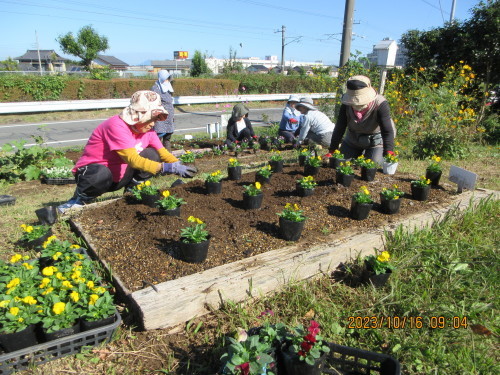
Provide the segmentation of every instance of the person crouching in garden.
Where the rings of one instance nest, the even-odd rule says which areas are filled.
[[[394,150],[394,140],[396,133],[396,129],[390,114],[390,107],[386,99],[375,91],[368,77],[361,75],[350,77],[346,84],[347,90],[341,100],[342,104],[340,108],[335,129],[329,146],[330,152],[334,152],[343,141],[339,149],[346,159],[356,158],[363,154],[365,158],[370,159],[382,166],[383,156]]]
[[[170,153],[171,149],[171,144],[170,140],[175,128],[174,123],[174,115],[173,94],[174,90],[172,86],[173,78],[171,74],[166,70],[160,70],[158,73],[158,79],[150,90],[158,93],[161,99],[161,104],[168,113],[168,117],[164,120],[160,120],[156,121],[153,129],[155,131],[162,142],[163,145]]]
[[[164,148],[156,133],[152,129],[155,122],[165,120],[169,114],[161,104],[160,96],[155,92],[144,90],[133,93],[129,106],[123,109],[121,114],[113,116],[102,123],[93,131],[83,151],[82,155],[73,169],[77,185],[73,197],[67,202],[57,207],[59,213],[64,213],[67,209],[78,207],[90,202],[97,197],[107,192],[115,191],[121,188],[130,188],[158,173],[164,174],[169,173],[177,174],[183,177],[193,177],[197,171],[195,167],[186,166]]]
[[[295,95],[290,95],[286,106],[283,112],[280,124],[279,125],[278,135],[284,137],[287,143],[292,143],[295,141],[295,137],[299,135],[299,124],[301,113],[296,108],[296,104],[301,100]]]
[[[297,103],[295,107],[300,111],[302,115],[299,126],[300,128],[300,132],[297,139],[301,144],[306,140],[311,141],[324,147],[329,147],[335,124],[331,122],[327,115],[317,109],[317,108],[313,106],[313,102],[311,98],[301,98],[299,103]]]
[[[227,127],[227,137],[225,143],[229,146],[233,146],[233,144],[243,141],[251,141],[255,136],[255,134],[251,123],[248,117],[249,110],[246,106],[241,103],[234,105],[232,112],[232,115],[228,122]]]

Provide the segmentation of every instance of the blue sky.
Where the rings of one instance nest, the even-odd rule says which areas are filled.
[[[102,54],[115,56],[131,65],[140,64],[152,59],[172,59],[174,50],[187,50],[191,58],[195,50],[220,58],[228,58],[230,48],[236,51],[237,57],[264,57],[268,55],[275,55],[281,58],[281,26],[286,26],[285,59],[299,61],[322,61],[327,64],[338,64],[339,60],[345,0],[296,1],[254,0],[217,0],[213,1],[187,0],[183,1],[75,0],[0,0],[0,36],[0,60],[21,55],[28,49],[36,49],[36,34],[40,49],[52,49],[64,56],[56,40],[57,36],[72,32],[76,34],[83,26],[90,25],[100,34],[108,37],[110,48]],[[371,51],[374,44],[386,37],[396,40],[408,29],[426,30],[441,26],[449,20],[453,0],[356,0],[351,52],[358,50],[365,54]],[[480,0],[456,0],[455,19],[462,20],[470,18],[470,9],[478,4]]]

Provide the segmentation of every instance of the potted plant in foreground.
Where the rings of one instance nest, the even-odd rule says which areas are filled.
[[[353,219],[359,220],[363,220],[368,217],[369,213],[373,206],[373,201],[371,197],[370,193],[366,186],[361,186],[359,192],[355,193],[352,197],[351,203],[350,214]]]
[[[312,156],[306,159],[304,169],[304,175],[309,176],[315,175],[319,173],[320,168],[322,164],[322,157],[318,155],[319,156]]]
[[[192,152],[188,150],[189,151],[186,151],[178,157],[180,161],[181,161],[185,164],[193,164],[195,163],[196,155]]]
[[[401,201],[400,197],[403,197],[405,193],[399,189],[398,185],[394,184],[391,188],[383,188],[380,194],[382,211],[388,214],[395,214],[399,212]]]
[[[190,263],[201,263],[207,258],[210,238],[209,233],[206,229],[206,224],[201,220],[193,216],[189,216],[187,220],[191,225],[182,229],[181,230],[181,235],[179,245],[180,251],[179,258],[184,261]]]
[[[415,180],[411,181],[411,188],[412,196],[415,200],[422,201],[426,201],[428,198],[430,191],[430,185],[431,181],[427,178],[425,176],[421,176],[418,180]]]
[[[153,208],[156,207],[156,202],[159,198],[159,189],[151,184],[152,183],[148,180],[139,184],[134,186],[131,190],[132,195],[135,199],[135,200]]]
[[[326,358],[327,353],[331,352],[329,346],[324,344],[320,332],[321,332],[319,324],[315,321],[311,320],[309,326],[305,329],[300,325],[292,329],[292,332],[287,336],[281,352],[285,369],[287,375],[319,375],[321,372],[321,368]]]
[[[303,213],[298,204],[293,204],[287,203],[281,213],[276,213],[279,217],[279,224],[280,232],[283,238],[288,241],[296,241],[300,238],[305,222],[306,218]]]
[[[360,155],[355,161],[355,164],[359,166],[361,169],[361,179],[367,181],[373,181],[375,177],[376,173],[376,164],[373,160],[364,158],[364,155]]]
[[[312,195],[314,193],[314,189],[317,185],[317,184],[314,180],[314,176],[306,176],[298,180],[297,179],[296,189],[299,196],[304,197]]]
[[[393,265],[389,263],[390,259],[390,255],[388,251],[383,251],[378,255],[369,255],[364,258],[364,262],[365,268],[363,274],[363,280],[366,282],[370,282],[373,286],[378,287],[385,285],[394,268]]]
[[[398,156],[398,151],[387,151],[386,155],[384,157],[384,161],[382,166],[383,168],[383,173],[386,174],[391,175],[395,174],[395,173],[397,169],[399,159]]]
[[[246,185],[243,186],[245,190],[243,194],[243,204],[246,209],[257,209],[261,207],[262,202],[263,198],[263,194],[261,189],[261,185],[258,181],[254,183],[256,184]]]
[[[310,151],[306,148],[302,148],[302,149],[297,150],[298,160],[299,166],[304,166],[305,164],[306,159],[311,156],[311,155]]]
[[[220,170],[218,170],[208,175],[205,180],[205,187],[206,189],[208,194],[220,194],[222,190],[222,174]]]
[[[180,216],[180,209],[182,204],[186,204],[186,202],[183,198],[179,198],[175,195],[171,194],[169,190],[166,190],[161,193],[161,198],[156,203],[159,209],[160,213],[164,214],[168,216]]]
[[[46,225],[36,225],[32,226],[30,225],[22,224],[19,226],[23,229],[23,233],[20,238],[20,244],[26,247],[26,248],[33,249],[41,245],[52,235],[52,231],[50,226]]]
[[[269,183],[272,175],[271,165],[266,165],[262,167],[257,171],[255,178],[256,181],[262,183]]]
[[[343,154],[337,149],[332,153],[327,155],[329,158],[329,164],[330,168],[336,169],[337,168],[341,165],[339,164],[342,163],[346,162],[346,160]]]
[[[434,186],[438,186],[442,173],[442,168],[441,164],[442,158],[438,156],[434,155],[431,159],[430,163],[426,169],[426,173],[425,177],[431,181],[430,185]]]
[[[283,168],[283,158],[280,151],[278,150],[272,150],[269,162],[269,164],[273,173],[282,172]]]
[[[354,178],[354,171],[351,165],[351,162],[347,161],[346,162],[340,163],[339,167],[336,168],[336,182],[346,187],[350,186]]]
[[[228,169],[227,167],[228,173],[228,179],[231,180],[240,180],[242,175],[242,170],[241,163],[235,158],[230,158],[228,162]]]

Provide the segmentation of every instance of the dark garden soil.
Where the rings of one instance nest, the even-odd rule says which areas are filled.
[[[203,181],[194,180],[170,189],[171,193],[183,198],[188,202],[182,206],[180,218],[161,215],[157,209],[140,204],[129,204],[126,198],[84,209],[75,219],[95,248],[100,258],[106,262],[131,292],[141,289],[148,283],[155,284],[174,279],[285,246],[289,243],[280,238],[277,213],[281,211],[286,203],[298,203],[307,217],[306,226],[298,243],[300,249],[334,238],[336,232],[348,229],[361,232],[366,229],[380,227],[415,213],[428,210],[438,204],[449,202],[454,192],[449,184],[432,189],[428,202],[415,201],[410,197],[410,181],[418,176],[398,173],[392,177],[378,172],[373,182],[362,181],[357,170],[355,180],[349,188],[335,184],[335,170],[323,167],[315,178],[318,183],[313,196],[300,198],[295,191],[296,181],[303,176],[303,167],[292,163],[285,166],[283,173],[274,173],[270,183],[263,185],[264,197],[262,207],[256,210],[244,210],[242,203],[243,186],[255,182],[255,172],[245,173],[240,181],[223,180],[222,194],[207,196]],[[187,218],[192,215],[204,221],[211,236],[208,258],[202,264],[190,264],[177,259],[180,229],[188,225]],[[351,197],[363,185],[367,186],[376,202],[367,220],[359,221],[350,218],[349,213]],[[383,214],[380,208],[379,192],[385,187],[389,188],[396,183],[406,194],[402,201],[400,213],[394,215]]]

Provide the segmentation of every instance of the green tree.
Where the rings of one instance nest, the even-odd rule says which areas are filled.
[[[19,64],[14,60],[10,57],[9,56],[6,60],[0,61],[0,70],[5,71],[14,71],[19,70]]]
[[[71,32],[57,38],[56,40],[60,45],[63,52],[79,57],[82,61],[82,64],[86,70],[90,70],[92,61],[96,58],[98,53],[107,50],[109,47],[107,37],[99,35],[90,25],[80,29],[76,38],[74,36]]]
[[[233,50],[230,46],[229,53],[229,59],[223,63],[222,74],[229,73],[240,73],[244,70],[242,62],[238,61],[236,61],[236,50]]]
[[[206,56],[201,53],[200,51],[196,50],[193,57],[192,62],[192,66],[190,71],[190,75],[193,77],[198,77],[204,75],[210,74],[212,73],[210,69],[208,67],[205,61]]]

